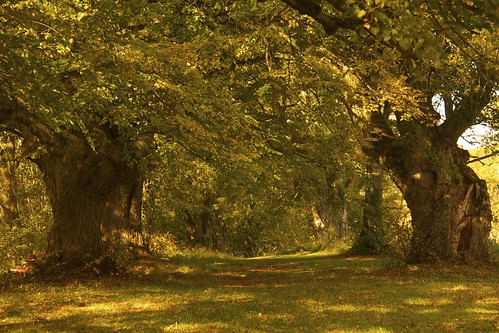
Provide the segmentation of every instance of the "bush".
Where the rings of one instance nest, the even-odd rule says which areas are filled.
[[[149,244],[150,249],[153,254],[162,257],[171,257],[178,254],[180,250],[178,242],[170,233],[166,232],[155,232],[150,235]]]
[[[43,252],[47,249],[47,231],[51,222],[49,221],[39,222],[36,216],[28,220],[19,221],[19,226],[11,227],[5,224],[0,224],[0,272],[7,272],[11,268],[23,265],[25,260],[29,254]]]

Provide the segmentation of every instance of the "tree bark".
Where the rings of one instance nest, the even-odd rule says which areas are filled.
[[[72,131],[63,127],[56,131],[52,127],[50,121],[28,111],[21,105],[13,101],[7,105],[0,104],[0,123],[17,132],[24,138],[27,152],[36,152],[36,158],[32,158],[42,172],[47,192],[52,208],[54,223],[48,235],[48,263],[64,264],[68,267],[76,267],[105,257],[109,263],[131,250],[132,254],[139,254],[144,252],[141,227],[142,178],[139,170],[124,158],[127,147],[126,140],[112,124],[101,124],[96,133],[102,136],[96,149],[92,148],[82,130],[75,127]]]
[[[53,261],[66,264],[71,267],[77,267],[102,257],[113,258],[124,254],[124,251],[142,246],[140,222],[142,191],[142,183],[136,170],[127,166],[126,162],[113,159],[95,152],[85,142],[66,136],[61,148],[43,156],[35,161],[43,173],[54,216],[54,224],[49,234],[48,243],[48,252]]]
[[[19,219],[19,215],[17,195],[16,172],[17,169],[15,136],[10,134],[2,134],[0,137],[0,150],[1,154],[0,159],[0,219],[11,227],[18,223]]]
[[[408,262],[415,263],[444,260],[449,261],[460,260],[487,261],[489,256],[487,239],[491,229],[492,212],[486,184],[467,164],[469,153],[458,147],[456,143],[440,139],[429,130],[423,131],[420,127],[418,131],[413,131],[410,137],[386,138],[378,140],[374,145],[378,155],[382,156],[384,162],[401,191],[411,213],[413,232]]]

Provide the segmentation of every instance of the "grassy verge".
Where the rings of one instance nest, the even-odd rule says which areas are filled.
[[[179,257],[164,261],[140,262],[128,276],[74,282],[27,282],[4,284],[0,293],[0,331],[16,332],[293,332],[494,332],[499,330],[499,271],[497,265],[485,267],[441,267],[437,270],[431,267],[386,268],[382,258],[346,257],[322,253],[251,259],[239,259],[208,257]]]

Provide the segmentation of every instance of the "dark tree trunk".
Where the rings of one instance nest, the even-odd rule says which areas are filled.
[[[16,156],[16,149],[15,136],[8,134],[0,135],[0,219],[11,227],[18,223],[19,219],[19,215],[17,195],[16,174],[17,165]]]
[[[346,189],[349,183],[343,179],[338,182],[338,184],[336,187],[336,200],[335,204],[337,220],[338,220],[337,227],[338,235],[340,239],[346,238],[348,235],[348,213],[347,208]]]
[[[480,179],[472,169],[466,165],[469,158],[468,152],[459,148],[456,144],[438,140],[430,140],[431,135],[408,141],[401,138],[392,142],[384,154],[384,161],[401,191],[411,213],[413,233],[408,261],[414,263],[443,260],[447,261],[460,260],[487,261],[489,257],[488,246],[488,236],[490,232],[492,216],[489,197],[485,181]]]
[[[217,220],[213,214],[213,208],[214,200],[208,195],[202,202],[201,211],[193,213],[186,209],[184,211],[187,218],[187,224],[188,222],[187,230],[190,236],[190,241],[193,246],[202,245],[203,247],[219,251],[225,251],[227,248],[227,226],[220,221]]]
[[[128,167],[125,162],[98,154],[82,141],[65,138],[64,149],[55,151],[40,157],[36,162],[43,173],[54,216],[54,224],[50,232],[48,242],[48,253],[54,261],[66,263],[70,266],[78,266],[102,257],[112,257],[124,250],[142,245],[140,225],[140,218],[142,191],[142,183],[136,171]]]
[[[379,165],[372,161],[366,165],[366,180],[364,202],[364,208],[362,222],[359,232],[352,247],[352,252],[367,254],[378,254],[382,252],[386,249],[385,232],[383,226],[383,173]]]
[[[65,267],[76,267],[103,258],[101,262],[112,263],[118,256],[126,258],[125,253],[140,254],[144,253],[141,228],[142,175],[132,162],[123,156],[134,156],[138,151],[137,146],[121,133],[118,127],[110,123],[101,123],[89,124],[88,130],[93,130],[97,138],[94,142],[96,147],[90,145],[87,134],[75,125],[72,129],[61,127],[55,130],[50,122],[41,117],[37,113],[28,111],[20,104],[13,102],[9,105],[0,104],[0,122],[18,133],[24,139],[25,153],[37,153],[32,158],[42,172],[47,192],[52,208],[54,223],[48,235],[48,258],[47,265],[61,263]]]

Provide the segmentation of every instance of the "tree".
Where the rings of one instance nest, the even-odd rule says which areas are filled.
[[[259,17],[258,21],[267,22],[266,27],[250,33],[244,55],[246,61],[240,68],[241,75],[234,85],[238,91],[237,97],[243,102],[247,112],[258,122],[259,138],[284,161],[284,166],[289,169],[285,177],[294,179],[294,186],[307,204],[312,204],[311,209],[335,238],[346,233],[347,212],[346,207],[347,188],[356,167],[357,159],[362,159],[358,145],[353,139],[357,133],[340,101],[342,97],[342,84],[338,82],[324,60],[329,55],[321,45],[322,35],[310,29],[304,29],[310,22],[289,11],[282,11],[271,4],[263,4],[261,9],[255,7],[254,12],[269,13],[264,17]]]
[[[331,60],[344,72],[353,93],[345,101],[345,106],[365,120],[365,130],[372,144],[365,151],[375,159],[380,158],[401,191],[411,212],[413,233],[409,262],[466,259],[483,261],[488,259],[487,237],[490,231],[491,211],[486,184],[467,165],[469,154],[457,146],[457,139],[485,113],[490,111],[496,98],[497,74],[497,12],[492,1],[460,1],[450,2],[428,1],[328,1],[321,4],[314,0],[299,1],[282,1],[318,22],[330,37],[329,48],[334,56]],[[442,113],[435,101],[442,100]]]
[[[371,254],[379,254],[386,250],[386,234],[383,219],[383,173],[378,163],[371,161],[367,163],[364,190],[364,203],[362,221],[351,250],[356,253]]]
[[[312,0],[284,2],[323,25],[327,38],[314,22],[272,2],[252,1],[146,1],[29,1],[8,1],[1,5],[0,58],[0,128],[21,137],[28,156],[42,170],[55,222],[48,238],[51,261],[74,266],[142,245],[141,220],[142,184],[161,155],[161,146],[168,142],[214,170],[214,178],[223,181],[218,172],[231,170],[237,160],[244,160],[250,173],[246,181],[254,186],[244,199],[226,205],[246,209],[248,230],[258,235],[264,229],[253,213],[276,214],[260,197],[266,187],[257,179],[284,175],[279,185],[287,189],[303,184],[309,170],[325,183],[321,211],[329,211],[334,190],[340,190],[354,166],[343,164],[347,156],[359,156],[351,123],[360,124],[370,141],[363,150],[377,161],[380,157],[401,190],[412,213],[414,234],[411,257],[416,262],[430,257],[485,259],[490,210],[485,184],[466,166],[467,157],[454,142],[484,109],[490,111],[495,95],[495,64],[488,55],[496,51],[494,6],[487,2],[459,2],[447,18],[439,1],[393,2],[328,1],[322,6]],[[207,214],[222,196],[216,190],[223,187],[215,180],[215,191],[199,195],[192,206]],[[189,214],[195,225],[210,225],[214,216]],[[305,160],[308,164],[298,182],[291,176]],[[275,174],[260,171],[268,165],[288,167]],[[445,105],[446,119],[439,124],[438,99]],[[277,198],[288,197],[277,190],[270,193]],[[223,221],[236,220],[225,213]],[[301,209],[294,206],[293,211],[300,217]]]
[[[19,216],[16,179],[16,171],[18,164],[16,156],[16,137],[12,134],[7,134],[5,135],[0,135],[0,150],[1,154],[0,161],[0,221],[12,227],[18,222]]]
[[[499,182],[498,178],[499,170],[499,157],[495,154],[491,156],[489,151],[481,146],[471,153],[481,156],[471,160],[470,166],[476,171],[478,175],[487,181],[489,191],[491,200],[491,204],[494,217],[492,223],[492,228],[490,240],[496,244],[499,244]],[[487,159],[480,159],[485,156]]]
[[[54,216],[54,224],[49,236],[49,252],[53,261],[63,262],[73,266],[87,262],[109,253],[117,244],[141,244],[136,240],[140,235],[139,221],[141,196],[141,177],[134,162],[129,158],[125,158],[127,141],[132,139],[129,134],[118,131],[120,126],[108,116],[109,109],[116,108],[103,91],[108,81],[90,72],[87,61],[96,60],[82,56],[87,52],[100,57],[84,38],[92,38],[83,29],[87,22],[83,20],[91,9],[84,3],[74,7],[61,3],[57,6],[45,3],[9,2],[3,6],[3,45],[11,45],[3,54],[7,61],[3,62],[2,74],[5,84],[1,92],[2,98],[0,121],[7,128],[20,134],[32,149],[32,159],[43,173]]]
[[[149,1],[126,2],[100,1],[61,2],[32,1],[8,1],[1,5],[0,60],[0,123],[3,129],[19,134],[30,151],[30,157],[42,171],[54,217],[54,224],[50,232],[48,250],[52,262],[78,266],[101,257],[109,257],[124,250],[142,246],[140,217],[144,174],[154,163],[154,142],[159,135],[181,142],[185,146],[197,146],[197,154],[212,155],[222,145],[229,146],[230,135],[216,146],[217,128],[224,127],[226,132],[238,125],[221,111],[224,98],[214,99],[217,87],[207,86],[197,66],[199,52],[205,44],[203,40],[196,38],[203,30],[181,2],[160,3]]]

